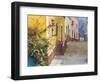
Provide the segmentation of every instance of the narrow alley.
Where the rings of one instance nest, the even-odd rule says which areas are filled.
[[[63,56],[61,55],[55,55],[55,56],[50,65],[52,66],[52,65],[56,66],[54,65],[73,65],[80,64],[84,64],[88,63],[88,62],[87,58],[88,60],[88,55],[86,54],[88,54],[87,50],[88,52],[87,47],[88,49],[87,42],[88,41],[71,41],[67,43],[67,47],[64,55]]]

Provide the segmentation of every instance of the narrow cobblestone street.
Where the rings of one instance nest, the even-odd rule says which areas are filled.
[[[73,65],[80,64],[84,64],[88,63],[87,58],[88,60],[88,53],[87,55],[88,51],[87,53],[88,49],[87,51],[88,46],[87,45],[87,41],[71,41],[67,43],[67,46],[65,54],[63,56],[61,55],[56,55],[52,61],[50,65]]]

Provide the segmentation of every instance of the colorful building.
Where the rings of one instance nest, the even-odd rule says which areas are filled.
[[[78,27],[79,23],[77,17],[65,17],[65,25],[66,31],[65,29],[67,36],[67,38],[71,40],[79,40],[79,29],[78,31],[79,27],[79,25]]]
[[[79,33],[80,37],[80,40],[87,40],[87,27],[88,21],[87,23],[88,19],[87,17],[78,17],[79,25],[79,31],[80,35]]]
[[[65,22],[64,24],[65,20],[64,21],[65,18],[61,16],[47,16],[48,20],[48,24],[47,29],[48,33],[47,31],[48,35],[49,46],[48,49],[48,55],[49,59],[48,57],[48,62],[49,64],[54,56],[55,55],[64,55],[66,41],[65,32]]]
[[[77,17],[70,17],[70,18],[72,22],[72,40],[79,40],[79,29],[78,31],[79,27],[79,25],[78,27],[79,23]]]
[[[69,41],[72,39],[72,22],[70,18],[71,17],[65,17],[65,30],[66,40]]]

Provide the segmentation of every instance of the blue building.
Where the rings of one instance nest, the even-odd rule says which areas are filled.
[[[82,39],[87,40],[87,35],[88,37],[87,32],[87,25],[88,21],[87,23],[88,18],[86,17],[78,17],[79,23],[79,31],[80,41]]]

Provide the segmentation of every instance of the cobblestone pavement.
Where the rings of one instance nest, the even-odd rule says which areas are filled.
[[[85,41],[70,41],[72,42],[68,42],[67,45],[66,51],[64,55],[62,56],[63,55],[59,55],[55,56],[50,65],[72,65],[81,64],[85,64],[89,62],[87,60],[88,58],[87,52],[88,54],[87,50],[88,52],[87,48],[88,50],[87,42]]]

